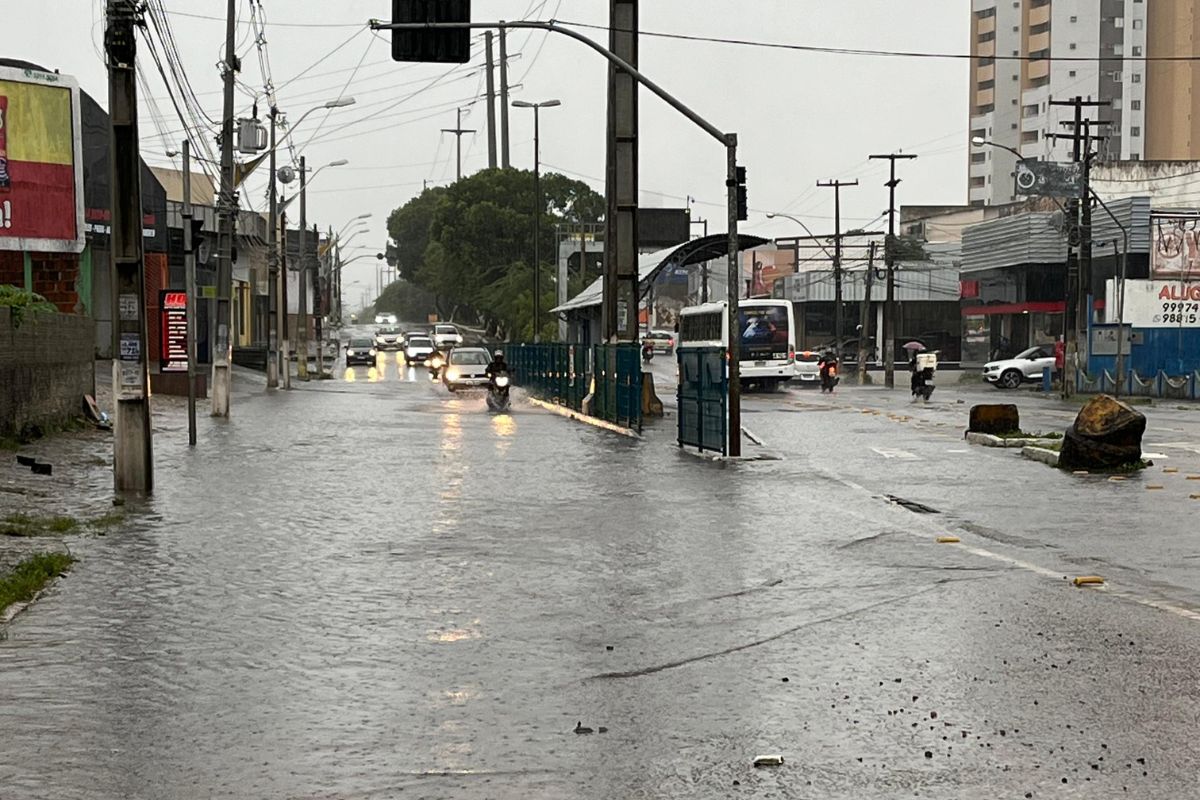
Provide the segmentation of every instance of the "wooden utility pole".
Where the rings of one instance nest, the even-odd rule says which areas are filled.
[[[858,186],[858,180],[846,182],[838,180],[816,182],[818,188],[833,188],[835,193],[835,217],[834,254],[833,263],[835,290],[834,352],[839,364],[842,358],[841,347],[841,340],[844,333],[843,314],[843,288],[842,259],[842,235],[840,225],[840,188],[844,186],[849,187]]]
[[[139,149],[135,27],[141,22],[136,0],[108,0],[105,42],[109,79],[110,187],[110,265],[112,305],[113,390],[115,401],[113,467],[115,491],[148,494],[153,491],[153,457],[148,385],[149,381],[141,187],[141,162]]]
[[[870,155],[869,159],[885,159],[890,161],[890,180],[885,184],[889,189],[888,233],[885,245],[885,258],[887,266],[886,297],[884,309],[884,326],[881,354],[884,361],[885,384],[888,389],[894,388],[895,382],[894,374],[895,306],[895,216],[896,212],[895,195],[896,186],[901,182],[896,177],[896,161],[916,159],[916,154],[894,154]]]

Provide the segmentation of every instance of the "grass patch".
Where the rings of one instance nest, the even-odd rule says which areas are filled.
[[[123,512],[112,511],[94,519],[82,521],[74,517],[64,515],[38,516],[22,513],[10,514],[0,520],[0,535],[21,537],[60,536],[83,531],[87,529],[104,532],[123,523],[126,518]]]
[[[998,438],[1007,440],[1016,439],[1032,439],[1059,440],[1063,438],[1063,434],[1058,432],[1052,432],[1048,433],[1038,432],[1013,431],[1009,432],[993,434]]]
[[[124,513],[115,511],[104,514],[88,523],[89,527],[100,530],[105,530],[119,525],[124,522],[126,518]]]
[[[19,562],[11,573],[0,578],[0,613],[15,603],[28,602],[52,580],[68,570],[75,560],[70,554],[56,552],[36,554]]]

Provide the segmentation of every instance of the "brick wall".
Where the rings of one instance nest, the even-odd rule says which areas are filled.
[[[83,310],[79,295],[80,266],[78,254],[65,254],[36,252],[30,254],[34,292],[43,296],[65,314],[78,313]],[[0,284],[10,284],[25,289],[24,253],[17,251],[0,251]]]
[[[82,410],[82,395],[95,393],[94,351],[95,323],[91,318],[65,314],[27,313],[19,326],[13,324],[10,308],[0,307],[0,436],[15,436],[35,426],[57,423],[79,415]]]

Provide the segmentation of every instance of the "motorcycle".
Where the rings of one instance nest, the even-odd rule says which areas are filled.
[[[426,361],[426,366],[429,372],[431,382],[440,382],[442,372],[445,366],[445,357],[439,352],[436,351],[430,355]]]
[[[937,354],[923,352],[914,354],[912,365],[911,392],[914,400],[921,399],[928,402],[935,388],[934,381],[937,364]]]
[[[654,353],[654,349],[652,343],[646,341],[642,346],[641,353],[643,364],[647,364],[653,359]]]
[[[820,369],[820,375],[821,379],[820,384],[822,393],[832,393],[840,380],[838,376],[838,364],[837,360],[832,358],[822,362]]]
[[[510,399],[509,395],[510,379],[508,373],[496,373],[491,376],[486,400],[489,410],[496,412],[504,412],[508,410]]]

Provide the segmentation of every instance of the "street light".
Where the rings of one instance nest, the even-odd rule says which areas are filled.
[[[360,220],[364,220],[372,217],[373,213],[367,212],[368,213],[361,214],[349,220],[342,228],[334,239],[339,239],[346,231],[350,227]]]
[[[971,140],[972,145],[976,147],[990,146],[1002,149],[1014,155],[1021,162],[1028,160],[1019,151],[1009,146],[988,140],[980,136],[974,136]]]
[[[513,101],[512,106],[518,108],[531,108],[534,112],[534,179],[535,197],[534,220],[534,257],[533,261],[534,283],[534,343],[540,342],[540,244],[540,218],[543,211],[543,206],[540,189],[540,109],[561,106],[561,101],[553,99],[537,103],[519,100]]]

